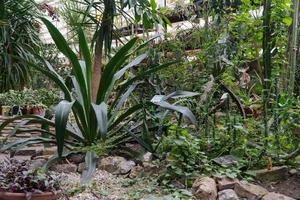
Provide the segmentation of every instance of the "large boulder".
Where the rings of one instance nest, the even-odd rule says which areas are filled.
[[[117,174],[115,175],[122,174],[126,174],[130,172],[131,170],[135,165],[136,164],[132,161],[128,161],[124,158],[119,156],[108,156],[110,157],[102,158],[100,161],[99,165],[99,169],[104,170],[113,174]]]
[[[271,192],[267,194],[261,199],[264,200],[295,200],[295,199],[281,194],[273,192]]]
[[[235,192],[234,190],[230,189],[226,189],[221,191],[218,193],[218,200],[239,200],[239,198]]]
[[[193,193],[197,200],[216,200],[217,198],[217,188],[215,180],[209,177],[201,177],[195,180],[197,181],[194,182],[192,187]]]
[[[235,185],[235,189],[234,190],[237,194],[238,196],[242,198],[246,198],[248,200],[258,200],[262,198],[262,197],[268,193],[268,190],[260,186],[249,183],[239,182],[239,183]]]

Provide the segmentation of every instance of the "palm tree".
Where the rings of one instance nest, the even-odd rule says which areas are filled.
[[[38,23],[35,15],[39,12],[33,1],[29,0],[1,0],[0,3],[0,74],[0,92],[6,91],[10,89],[21,89],[28,83],[29,79],[30,71],[27,65],[14,57],[19,57],[30,61],[33,57],[31,52],[37,52],[40,46],[40,40],[38,36]]]

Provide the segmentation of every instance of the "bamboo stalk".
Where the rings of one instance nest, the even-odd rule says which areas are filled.
[[[272,41],[271,34],[271,4],[272,0],[264,0],[263,21],[263,56],[264,76],[264,84],[263,99],[264,119],[264,130],[265,144],[265,148],[267,147],[268,143],[268,142],[267,138],[269,134],[268,125],[268,98],[270,86],[271,72],[272,72],[271,63],[271,39]]]
[[[290,39],[289,56],[289,66],[290,64],[289,71],[289,78],[290,82],[288,90],[291,95],[293,94],[295,85],[295,77],[297,62],[296,63],[297,54],[297,50],[298,32],[299,14],[299,0],[294,0],[294,5],[293,20],[292,31]]]

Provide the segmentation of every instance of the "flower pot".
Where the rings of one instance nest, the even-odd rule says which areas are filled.
[[[31,111],[31,107],[27,105],[25,106],[23,106],[21,110],[23,115],[32,114]]]
[[[33,106],[31,110],[31,113],[35,115],[44,116],[45,114],[45,109],[44,111],[43,107],[39,106]]]
[[[26,195],[25,193],[18,193],[4,192],[0,192],[0,199],[3,200],[27,200]],[[32,194],[32,196],[31,200],[55,200],[57,199],[57,195],[55,193],[51,192],[46,192],[42,193],[36,193]]]
[[[13,106],[12,109],[12,115],[17,115],[21,114],[21,107],[19,106]]]
[[[5,116],[9,116],[10,114],[11,107],[9,106],[1,106],[2,109],[0,110],[2,110],[1,115]]]

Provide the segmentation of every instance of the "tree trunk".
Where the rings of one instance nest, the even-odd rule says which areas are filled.
[[[96,43],[94,53],[94,64],[93,69],[92,86],[92,98],[94,102],[96,102],[98,89],[100,85],[100,82],[102,73],[102,69],[103,61],[102,63],[103,55],[103,41],[100,40],[102,39],[98,39],[98,40]]]
[[[289,56],[289,78],[290,82],[288,85],[288,90],[290,95],[292,95],[294,91],[295,85],[295,77],[297,62],[296,63],[297,54],[297,50],[298,32],[298,25],[299,19],[298,21],[299,15],[299,0],[294,0],[294,4],[293,21],[292,31],[290,39]]]

